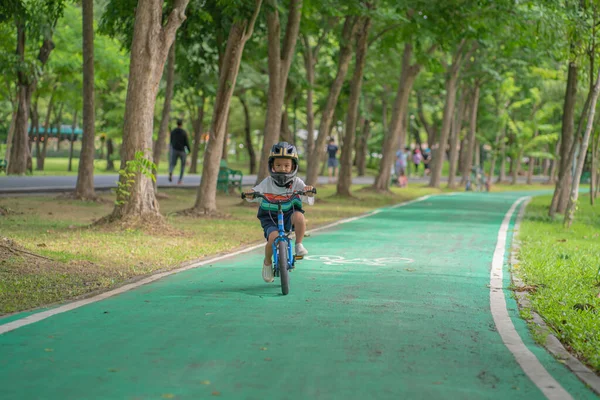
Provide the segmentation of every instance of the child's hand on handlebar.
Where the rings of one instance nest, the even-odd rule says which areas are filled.
[[[308,185],[306,186],[305,186],[303,190],[306,192],[306,196],[310,197],[314,197],[314,193],[312,193],[312,192],[314,188],[313,186]]]

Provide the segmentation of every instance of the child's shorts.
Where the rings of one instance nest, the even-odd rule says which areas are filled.
[[[277,219],[277,212],[272,212],[270,216],[268,215],[260,217],[259,218],[262,227],[264,231],[264,236],[267,241],[272,231],[278,232]],[[284,213],[284,231],[289,232],[294,231],[294,227],[291,220],[292,216],[294,212],[300,212],[304,214],[304,210],[295,209],[288,212]]]

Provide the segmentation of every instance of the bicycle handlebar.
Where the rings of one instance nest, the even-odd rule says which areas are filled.
[[[242,191],[241,196],[242,199],[246,199],[247,196],[263,198],[267,200],[263,193],[258,192],[254,192],[248,193],[243,192]],[[298,195],[305,195],[308,193],[317,194],[317,192],[316,188],[311,189],[313,190],[307,191],[302,190],[300,191],[296,191],[292,192],[289,196]]]

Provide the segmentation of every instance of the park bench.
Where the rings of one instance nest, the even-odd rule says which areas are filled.
[[[240,170],[234,170],[228,167],[226,162],[222,160],[220,165],[217,183],[217,190],[221,190],[225,193],[231,193],[234,191],[241,191],[243,174]]]
[[[0,159],[0,172],[6,172],[7,168],[7,164],[6,160],[2,159]]]

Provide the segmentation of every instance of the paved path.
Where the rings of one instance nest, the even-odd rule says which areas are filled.
[[[25,193],[37,192],[70,191],[74,190],[76,185],[77,176],[0,176],[0,194]],[[187,188],[198,187],[200,182],[200,175],[185,175],[183,185],[178,185],[168,181],[167,175],[160,175],[157,180],[158,186],[162,188],[173,187],[178,188],[182,187]],[[105,190],[116,187],[116,183],[118,180],[118,175],[94,175],[94,181],[96,190]],[[372,184],[374,181],[374,177],[366,176],[368,177],[353,177],[353,184]],[[253,185],[256,181],[257,175],[249,175],[243,177],[243,185]],[[410,178],[409,183],[429,183],[429,178],[418,177],[420,178]],[[543,182],[548,178],[539,176],[533,180],[537,183]],[[327,183],[327,177],[319,177],[319,184]],[[519,182],[524,183],[526,178],[521,176]]]
[[[26,176],[22,177],[18,176],[0,176],[0,194],[44,192],[71,191],[75,189],[77,176]],[[173,182],[169,182],[167,175],[160,175],[157,179],[158,186],[161,188],[195,188],[199,186],[201,175],[187,175],[181,185],[176,185],[176,178]],[[118,180],[118,175],[94,175],[94,185],[97,190],[107,190],[115,187]],[[367,184],[375,182],[373,177],[355,177],[352,183],[359,184]],[[255,175],[243,176],[243,185],[252,185],[256,182],[257,176]],[[327,183],[327,177],[319,177],[319,184]]]
[[[524,194],[511,193],[491,194],[463,193],[435,196],[400,207],[383,209],[369,216],[315,232],[304,242],[311,253],[292,274],[290,295],[282,297],[277,283],[265,284],[261,278],[261,247],[170,276],[136,289],[19,327],[26,319],[0,319],[0,374],[0,399],[197,399],[217,397],[227,399],[584,399],[596,398],[574,375],[533,342],[509,292],[499,287],[510,284],[503,260],[517,210],[515,202]]]

